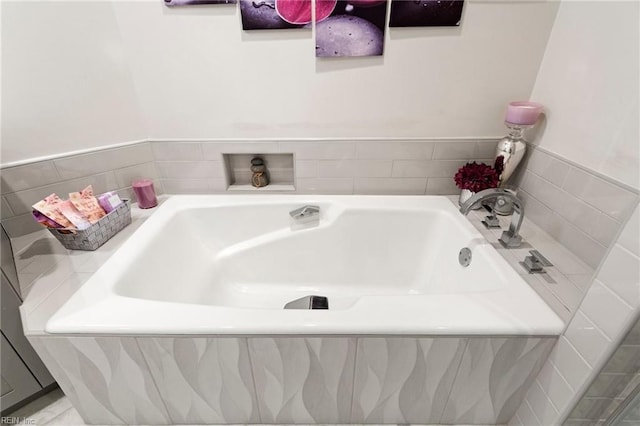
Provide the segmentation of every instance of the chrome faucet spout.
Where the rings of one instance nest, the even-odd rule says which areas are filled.
[[[502,245],[507,248],[515,248],[520,246],[522,242],[522,238],[519,233],[524,217],[524,207],[520,199],[515,196],[513,192],[500,188],[490,188],[477,193],[460,206],[460,211],[463,215],[467,215],[471,208],[483,201],[500,197],[504,197],[510,199],[513,203],[514,211],[510,225],[508,230],[503,232],[499,240]]]
[[[320,213],[320,207],[315,205],[307,205],[291,211],[289,213],[292,219],[297,220],[301,220],[315,217],[319,217]]]

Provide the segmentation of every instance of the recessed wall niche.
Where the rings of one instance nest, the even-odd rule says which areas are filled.
[[[229,153],[223,155],[225,171],[227,178],[228,186],[227,191],[278,191],[282,192],[291,191],[295,191],[294,178],[294,162],[292,153],[274,154],[239,154]],[[269,176],[269,183],[266,187],[258,188],[252,186],[251,181],[253,173],[250,169],[252,159],[257,157],[263,159]]]

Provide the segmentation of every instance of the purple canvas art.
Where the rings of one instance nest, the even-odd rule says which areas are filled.
[[[237,0],[164,0],[165,5],[170,7],[177,6],[203,5],[220,4],[236,4]]]
[[[326,14],[327,8],[320,10],[318,5],[323,5],[323,2],[316,2],[316,57],[343,57],[366,56],[378,56],[383,54],[385,25],[387,6],[387,0],[337,0],[330,14]]]
[[[445,26],[459,26],[463,8],[464,0],[391,0],[390,27],[422,27]]]
[[[312,20],[312,0],[240,0],[240,5],[242,25],[244,30],[276,29],[303,28],[308,27]]]

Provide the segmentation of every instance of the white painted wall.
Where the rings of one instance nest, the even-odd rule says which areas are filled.
[[[377,58],[316,59],[311,31],[242,32],[238,10],[233,7],[169,9],[158,2],[117,2],[114,8],[153,138],[270,137],[299,137],[406,136],[429,137],[498,136],[504,135],[503,118],[507,101],[529,97],[557,9],[557,2],[467,2],[461,27],[446,29],[388,29],[384,56]]]
[[[505,105],[509,100],[529,98],[558,6],[557,1],[521,2],[490,2],[467,0],[461,28],[394,29],[387,32],[385,55],[379,58],[316,59],[311,31],[242,32],[238,8],[219,6],[166,9],[161,0],[100,2],[3,3],[3,89],[3,132],[2,163],[145,137],[157,139],[228,138],[413,137],[491,137],[504,135],[503,118]]]
[[[2,164],[22,160],[146,138],[148,133],[144,125],[128,63],[125,57],[111,4],[100,2],[20,2],[2,1],[1,37],[2,41]]]
[[[584,1],[566,2],[561,4],[531,97],[546,105],[547,125],[538,142],[540,146],[591,169],[634,187],[640,190],[640,135],[639,131],[640,61],[640,3],[636,1]]]

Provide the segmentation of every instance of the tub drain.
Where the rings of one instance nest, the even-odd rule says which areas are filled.
[[[471,250],[467,247],[465,247],[460,250],[458,258],[459,262],[463,267],[468,267],[471,262],[472,258],[472,254]]]
[[[284,309],[329,309],[328,298],[323,296],[310,295],[292,301],[288,303],[284,306]]]

